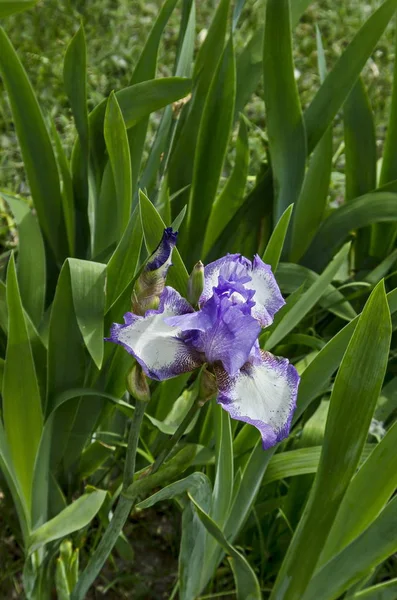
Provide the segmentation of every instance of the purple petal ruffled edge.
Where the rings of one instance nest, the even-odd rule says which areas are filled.
[[[203,305],[213,294],[213,287],[217,287],[218,283],[219,274],[222,268],[223,267],[228,265],[232,266],[241,258],[242,258],[240,254],[227,254],[227,255],[205,266],[204,271],[204,288],[199,300],[199,306]]]
[[[270,265],[265,264],[257,253],[254,257],[253,263],[246,258],[239,254],[229,254],[224,257],[205,266],[204,274],[205,279],[203,291],[199,301],[201,308],[209,299],[213,294],[213,288],[218,286],[220,274],[227,281],[230,275],[232,281],[239,281],[247,290],[252,289],[254,292],[252,299],[255,304],[252,308],[252,316],[257,319],[262,327],[268,327],[273,321],[275,314],[285,303]]]
[[[287,359],[274,356],[267,352],[261,351],[261,359],[254,359],[254,364],[247,363],[237,376],[230,377],[222,367],[215,368],[219,392],[217,400],[232,418],[251,424],[258,429],[261,435],[263,448],[267,449],[273,446],[289,435],[292,419],[296,406],[296,402],[300,378],[295,368]],[[279,399],[270,399],[277,389],[279,393]]]
[[[279,287],[272,271],[271,266],[263,262],[257,253],[254,257],[252,270],[250,274],[252,282],[251,284],[255,292],[253,299],[256,303],[252,310],[252,315],[258,319],[263,327],[270,325],[273,321],[275,314],[285,305],[285,301],[281,294]]]
[[[135,315],[129,312],[124,315],[125,325],[114,323],[111,328],[110,335],[106,340],[120,345],[135,358],[149,377],[158,380],[164,380],[193,370],[201,365],[201,360],[197,352],[187,346],[178,336],[181,330],[166,324],[165,317],[193,312],[192,306],[171,287],[166,287],[161,295],[159,308],[155,310],[147,310],[144,317]]]

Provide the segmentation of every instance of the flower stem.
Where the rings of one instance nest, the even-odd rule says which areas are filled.
[[[137,499],[129,499],[121,494],[118,500],[116,508],[112,518],[98,546],[92,555],[86,567],[78,581],[71,595],[71,600],[83,600],[92,584],[100,572],[112,550]],[[137,401],[131,424],[128,441],[127,452],[124,471],[122,491],[125,491],[132,482],[135,470],[136,456],[140,430],[141,425],[144,415],[146,403],[141,401]]]
[[[200,403],[196,399],[193,403],[186,415],[171,438],[168,439],[164,446],[162,450],[155,461],[150,471],[150,474],[157,472],[160,467],[167,458],[174,447],[178,442],[193,419],[200,407]]]

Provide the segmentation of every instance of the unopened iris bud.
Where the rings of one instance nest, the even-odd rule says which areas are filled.
[[[172,252],[176,244],[178,234],[170,227],[165,229],[161,240],[157,248],[149,258],[141,274],[136,282],[131,296],[132,312],[137,315],[145,315],[146,311],[150,309],[157,309],[159,305],[161,295],[164,289],[166,276],[169,268],[172,264]]]
[[[189,302],[193,305],[197,305],[204,288],[204,266],[202,262],[198,261],[194,267],[190,275],[188,282],[187,294]]]
[[[141,367],[138,363],[135,363],[127,377],[127,388],[129,393],[136,399],[142,402],[149,402],[151,396],[147,378]]]

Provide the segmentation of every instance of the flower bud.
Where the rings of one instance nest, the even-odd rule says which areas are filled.
[[[187,295],[189,302],[193,305],[197,305],[204,288],[204,266],[202,262],[198,261],[194,267],[190,275],[188,282],[187,291]]]
[[[131,298],[132,312],[137,315],[145,315],[146,311],[150,309],[158,309],[161,294],[165,286],[165,281],[168,270],[171,265],[172,252],[176,244],[178,234],[170,227],[165,229],[161,240],[157,248],[149,258],[134,286]]]
[[[149,402],[151,396],[149,387],[146,376],[141,367],[138,363],[135,363],[127,376],[127,388],[129,393],[136,399],[143,402]]]

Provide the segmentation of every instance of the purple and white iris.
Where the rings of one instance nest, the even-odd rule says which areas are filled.
[[[260,349],[258,339],[261,328],[272,324],[275,313],[285,304],[270,267],[256,255],[252,262],[238,254],[230,254],[204,267],[204,288],[199,300],[197,312],[174,288],[166,286],[162,291],[158,308],[148,310],[141,316],[129,312],[124,317],[125,325],[113,324],[109,340],[122,346],[135,357],[148,377],[157,380],[164,380],[193,370],[206,363],[211,366],[216,377],[218,389],[217,401],[235,419],[254,425],[260,432],[265,450],[274,445],[288,435],[296,402],[299,377],[295,368],[287,359],[278,357]],[[168,228],[157,252],[169,266],[172,247]],[[168,239],[168,251],[164,246]]]

